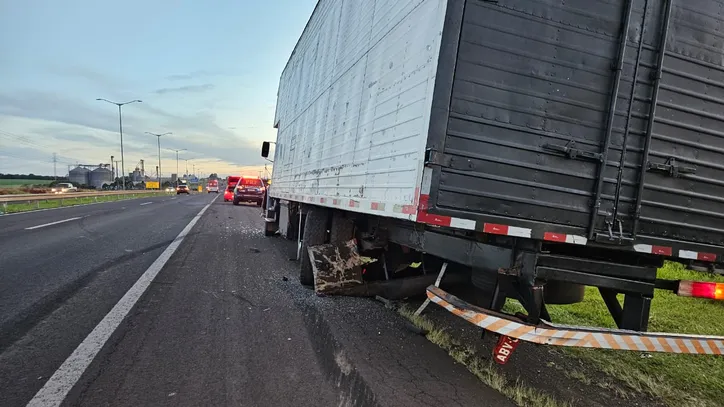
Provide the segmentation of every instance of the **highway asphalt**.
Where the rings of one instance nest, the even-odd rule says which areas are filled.
[[[78,378],[62,405],[72,406],[388,406],[449,405],[462,406],[513,406],[505,397],[481,384],[475,377],[423,337],[405,328],[402,318],[372,300],[339,297],[321,298],[299,285],[293,255],[296,243],[263,236],[259,209],[255,206],[234,206],[218,198],[208,207],[142,296]],[[158,264],[157,260],[193,218],[217,196],[200,195],[151,198],[0,218],[0,406],[25,406],[79,345],[140,277]]]

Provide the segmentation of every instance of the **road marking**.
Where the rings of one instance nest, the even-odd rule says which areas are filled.
[[[160,271],[178,248],[194,226],[216,198],[214,198],[197,214],[121,299],[55,372],[27,405],[29,407],[41,407],[60,406],[68,394],[108,340],[150,285]]]
[[[76,220],[83,218],[81,217],[74,217],[72,218],[71,218],[59,221],[49,223],[35,226],[31,227],[25,228],[25,230],[32,230],[41,228],[45,227],[59,224]]]
[[[146,205],[153,204],[153,202],[148,202],[140,204],[140,206],[144,206]]]

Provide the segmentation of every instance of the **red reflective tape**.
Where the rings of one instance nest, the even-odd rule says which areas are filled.
[[[544,240],[549,241],[560,242],[564,242],[565,244],[568,235],[562,234],[549,232],[545,232],[544,235]]]
[[[714,262],[716,260],[717,256],[716,254],[710,253],[704,253],[701,252],[697,253],[697,260],[704,261]]]
[[[510,226],[505,225],[495,224],[485,223],[483,232],[487,233],[501,235],[508,235],[509,227]]]
[[[670,256],[672,256],[673,251],[672,247],[658,246],[652,246],[652,254]]]
[[[409,214],[407,215],[413,214],[415,213],[417,209],[415,205],[403,205],[402,208],[401,212],[404,214]]]
[[[417,222],[440,226],[444,226],[449,227],[452,221],[452,218],[448,216],[430,214],[426,211],[429,207],[429,195],[421,194],[419,197],[419,208],[417,211]]]
[[[333,205],[338,205],[340,204],[340,200],[338,199],[333,199]]]
[[[419,210],[426,211],[429,207],[429,195],[424,194],[419,196]]]
[[[380,204],[376,202],[372,202],[370,206],[371,206],[371,210],[380,210]]]
[[[417,222],[425,223],[440,226],[444,226],[448,227],[451,225],[452,219],[451,217],[431,214],[421,210],[422,211],[418,211]]]
[[[322,203],[322,204],[326,203],[326,198],[322,198],[324,197],[320,198],[320,203]]]

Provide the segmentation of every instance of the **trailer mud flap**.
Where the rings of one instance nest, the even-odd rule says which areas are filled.
[[[651,352],[697,354],[724,355],[724,337],[665,333],[648,333],[625,330],[588,327],[569,326],[543,322],[537,325],[530,324],[516,317],[474,306],[434,286],[428,286],[427,291],[427,299],[452,313],[479,327],[506,337],[528,342],[546,345]]]

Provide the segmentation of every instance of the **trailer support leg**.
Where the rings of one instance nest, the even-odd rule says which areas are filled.
[[[648,329],[648,323],[650,308],[651,298],[645,297],[641,295],[628,294],[625,296],[621,324],[621,329],[632,330],[644,332]]]
[[[299,217],[298,240],[297,255],[296,259],[297,261],[301,260],[302,240],[302,230],[303,215],[301,210],[300,210],[298,215]]]
[[[441,281],[444,275],[447,268],[448,264],[446,261],[442,266],[437,278],[434,284],[435,287],[439,287]],[[426,298],[424,302],[423,303],[414,314],[415,316],[419,316],[424,310],[430,302],[430,298]]]
[[[617,293],[613,290],[599,287],[599,291],[603,300],[607,307],[615,323],[618,328],[622,328],[622,320],[623,310],[619,302],[617,297]]]

